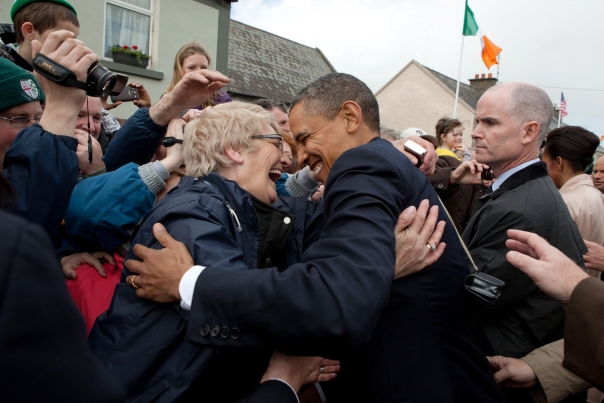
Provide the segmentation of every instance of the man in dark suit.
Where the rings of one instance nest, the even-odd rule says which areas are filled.
[[[341,359],[340,381],[343,401],[410,402],[499,402],[502,398],[478,345],[478,330],[474,316],[472,296],[464,290],[463,280],[470,272],[454,228],[441,208],[438,219],[448,222],[442,238],[448,246],[439,260],[422,271],[393,282],[395,240],[393,229],[401,211],[427,198],[432,205],[441,205],[427,178],[387,141],[379,138],[379,113],[377,101],[367,86],[354,77],[344,74],[329,74],[303,89],[294,102],[290,113],[290,125],[299,147],[299,161],[314,170],[325,185],[325,198],[305,235],[305,250],[301,262],[281,272],[271,269],[228,272],[214,267],[188,269],[186,260],[171,260],[163,269],[160,260],[128,263],[129,271],[142,274],[136,277],[137,295],[163,301],[167,295],[180,296],[183,305],[191,308],[187,337],[193,342],[220,347],[267,346],[291,354],[317,355]],[[160,280],[152,277],[152,271],[169,277],[164,295],[157,290]],[[135,253],[144,255],[144,248],[135,245]]]
[[[505,257],[508,250],[505,243],[507,229],[519,229],[535,232],[560,249],[578,264],[583,265],[582,255],[587,251],[580,234],[566,206],[548,173],[544,163],[539,160],[539,149],[548,132],[553,113],[550,99],[542,89],[523,83],[506,83],[490,88],[479,100],[476,112],[477,124],[472,134],[476,142],[476,160],[489,166],[496,178],[491,192],[479,199],[462,236],[479,270],[506,282],[501,296],[494,305],[479,301],[480,326],[484,335],[486,354],[519,358],[548,343],[562,338],[564,325],[565,312],[558,302],[545,296],[530,278],[510,264]],[[509,402],[534,402],[528,392],[524,390],[504,389]]]

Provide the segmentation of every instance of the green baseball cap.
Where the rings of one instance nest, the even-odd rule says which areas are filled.
[[[33,3],[42,2],[49,2],[59,4],[64,6],[68,8],[72,11],[77,15],[75,8],[71,4],[64,0],[15,0],[15,1],[11,9],[10,16],[11,14],[11,19],[14,23],[14,18],[17,13],[25,7]]]

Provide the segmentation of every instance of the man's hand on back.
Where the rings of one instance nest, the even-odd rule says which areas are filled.
[[[153,227],[154,236],[164,248],[160,250],[151,249],[139,244],[134,245],[134,254],[139,257],[141,261],[130,259],[126,261],[126,266],[132,275],[128,276],[126,282],[131,285],[135,283],[137,296],[159,302],[176,302],[180,300],[179,285],[183,275],[194,265],[193,259],[184,244],[172,238],[163,226],[157,222]]]

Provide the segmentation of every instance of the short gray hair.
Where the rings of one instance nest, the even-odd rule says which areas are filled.
[[[345,101],[352,101],[356,103],[360,106],[362,113],[363,121],[369,128],[375,132],[379,132],[380,123],[379,116],[379,108],[377,100],[367,85],[352,75],[341,73],[331,73],[318,79],[301,90],[292,103],[290,110],[292,110],[296,104],[301,103],[304,107],[306,112],[312,116],[321,116],[331,121],[335,119]]]
[[[539,125],[538,138],[538,144],[540,145],[546,137],[550,130],[550,126],[553,116],[553,105],[549,97],[545,91],[533,85],[524,83],[505,83],[491,88],[495,89],[500,88],[510,90],[510,103],[508,106],[508,111],[522,123],[533,121],[537,121]]]
[[[402,137],[400,132],[384,125],[380,125],[380,137],[384,138],[386,137],[390,138],[394,141],[400,140]]]
[[[233,163],[225,154],[225,146],[231,146],[237,150],[251,150],[255,148],[251,136],[263,134],[263,125],[269,125],[274,129],[275,133],[279,133],[279,128],[276,120],[273,115],[257,105],[240,102],[220,104],[203,112],[200,118],[190,122],[185,127],[183,151],[187,175],[196,178],[207,175],[218,170],[221,167],[228,166]]]

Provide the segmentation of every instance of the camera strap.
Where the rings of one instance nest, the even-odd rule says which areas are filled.
[[[441,205],[438,207],[443,209],[449,219],[465,253],[468,262],[471,268],[471,274],[464,279],[464,285],[467,290],[476,296],[487,302],[492,304],[496,302],[501,295],[501,289],[506,284],[503,281],[487,274],[479,271],[470,253],[461,236],[457,230],[450,215],[441,199],[437,196]]]
[[[88,88],[87,84],[78,80],[73,72],[69,69],[54,61],[41,53],[37,53],[33,60],[33,67],[36,72],[48,79],[56,83],[64,86],[73,87],[86,91]]]

